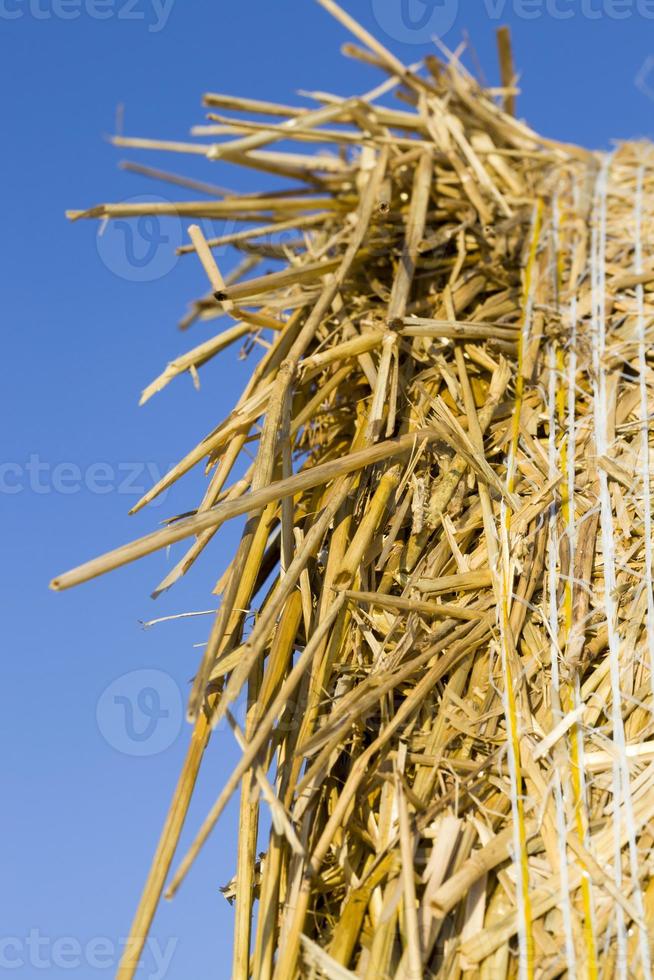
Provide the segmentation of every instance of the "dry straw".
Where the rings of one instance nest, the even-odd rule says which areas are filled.
[[[132,164],[130,168],[186,187],[202,199],[170,205],[100,205],[71,218],[173,213],[191,219],[185,252],[201,262],[209,286],[182,325],[223,317],[225,328],[170,363],[143,393],[144,402],[186,371],[197,381],[202,365],[242,338],[265,350],[235,408],[138,503],[137,509],[201,463],[211,478],[194,512],[55,579],[54,588],[67,588],[178,541],[186,548],[157,591],[184,576],[224,521],[247,515],[239,547],[219,582],[220,602],[189,697],[190,745],[118,974],[131,979],[162,893],[175,894],[233,793],[240,791],[239,833],[229,894],[235,905],[233,976],[359,978],[650,977],[654,920],[654,670],[650,420],[653,410],[652,338],[654,259],[646,229],[654,217],[654,155],[646,143],[623,144],[607,156],[543,139],[514,117],[515,87],[508,33],[498,38],[503,88],[485,92],[447,50],[408,69],[331,0],[319,2],[355,36],[344,52],[381,71],[385,79],[371,92],[352,98],[313,92],[311,109],[215,94],[204,96],[210,119],[197,133],[226,139],[210,143],[117,139],[119,145],[197,154],[288,178],[290,189],[246,196]],[[227,718],[243,754],[186,854],[173,861],[203,754],[221,718]],[[225,281],[215,260],[215,248],[229,244],[245,253],[245,263]],[[241,229],[207,240],[197,221],[226,216]],[[244,691],[250,704],[243,732],[229,708]],[[243,477],[228,481],[246,448],[255,458]],[[272,818],[266,842],[258,832],[262,806]],[[270,257],[286,262],[278,272],[255,269]],[[282,230],[297,235],[282,247],[273,236]]]

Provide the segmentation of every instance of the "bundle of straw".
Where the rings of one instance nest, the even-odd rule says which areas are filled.
[[[173,213],[197,220],[227,215],[244,228],[209,241],[194,222],[183,250],[200,260],[210,285],[183,324],[225,316],[230,326],[172,362],[143,393],[143,401],[242,337],[265,348],[234,410],[141,499],[137,510],[201,462],[211,476],[204,497],[189,515],[57,578],[52,586],[64,589],[179,541],[187,548],[157,592],[181,578],[227,519],[247,515],[239,547],[217,588],[222,598],[190,696],[191,741],[118,975],[132,978],[161,894],[174,895],[233,793],[241,789],[235,878],[225,890],[235,904],[233,977],[385,977],[649,977],[654,923],[654,733],[654,605],[652,587],[651,448],[654,259],[642,230],[654,217],[654,155],[649,144],[625,144],[606,155],[543,139],[510,114],[515,91],[506,33],[501,37],[503,88],[485,92],[449,52],[408,69],[331,0],[319,0],[359,41],[345,50],[387,76],[372,92],[350,98],[314,92],[315,110],[210,94],[207,134],[234,137],[201,145],[116,138],[118,144],[201,154],[292,179],[290,190],[241,197],[171,175],[205,197],[174,205],[102,205],[71,218]],[[203,754],[214,726],[227,717],[243,754],[185,857],[167,880]],[[226,283],[211,250],[230,243],[246,253],[246,262]],[[265,855],[257,856],[260,807],[268,807],[272,823]],[[228,481],[246,446],[257,453],[244,477]],[[246,690],[249,704],[244,731],[233,718],[233,703]],[[250,276],[257,262],[272,257],[287,261],[283,270]],[[281,247],[265,237],[289,229],[298,236]],[[273,147],[306,143],[299,153]]]

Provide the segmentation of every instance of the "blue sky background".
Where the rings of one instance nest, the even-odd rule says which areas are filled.
[[[4,517],[2,577],[5,676],[0,713],[5,779],[1,814],[4,880],[0,934],[0,972],[25,977],[111,975],[114,947],[128,930],[189,736],[178,714],[210,623],[207,618],[168,623],[144,632],[138,620],[214,606],[210,592],[237,539],[238,527],[228,528],[178,586],[154,603],[147,597],[178,554],[161,554],[59,596],[46,588],[52,575],[153,528],[161,518],[195,506],[204,484],[201,474],[192,474],[156,508],[128,518],[136,493],[125,484],[150,485],[143,467],[162,473],[230,410],[250,368],[232,348],[202,372],[200,393],[185,376],[139,410],[138,393],[171,358],[212,335],[216,322],[197,324],[184,336],[175,327],[189,300],[208,288],[197,260],[188,256],[169,266],[165,247],[155,255],[152,282],[138,282],[126,256],[124,230],[96,245],[96,223],[66,223],[63,210],[150,193],[171,199],[198,196],[118,170],[117,162],[126,158],[194,175],[242,191],[267,186],[261,175],[185,157],[120,152],[102,140],[113,128],[117,102],[125,103],[124,133],[184,140],[190,125],[204,121],[199,96],[208,89],[297,103],[297,88],[363,93],[381,80],[375,72],[338,54],[346,32],[310,0],[228,3],[175,0],[165,11],[146,0],[0,0],[0,91],[2,95],[3,340],[2,389],[5,400],[0,499]],[[447,27],[445,40],[453,48],[467,29],[489,83],[497,82],[494,30],[500,22],[510,22],[523,91],[518,113],[546,135],[602,148],[613,138],[650,136],[654,127],[654,19],[654,2],[623,0],[557,1],[437,0],[431,11],[415,0],[413,32],[401,20],[399,2],[351,0],[349,10],[408,63],[427,52],[432,31]],[[218,890],[231,877],[237,810],[231,805],[176,901],[162,905],[153,934],[162,949],[176,941],[167,980],[230,976],[232,910]],[[209,748],[184,839],[187,844],[237,758],[230,732],[219,731]],[[132,699],[136,731],[148,731],[136,698],[143,687],[154,688],[167,715],[149,740],[130,741],[124,699]],[[174,219],[159,228],[173,241],[184,231]],[[162,977],[150,954],[139,977]],[[134,249],[147,248],[135,228]]]

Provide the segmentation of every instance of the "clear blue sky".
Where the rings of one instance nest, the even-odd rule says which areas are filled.
[[[2,454],[4,678],[0,719],[4,752],[3,884],[0,971],[23,977],[110,975],[118,942],[126,935],[189,735],[178,714],[209,625],[207,618],[168,623],[143,632],[138,620],[213,606],[210,591],[236,539],[229,528],[178,587],[154,603],[147,597],[176,556],[162,554],[60,596],[46,589],[52,575],[153,528],[162,517],[193,507],[202,488],[201,474],[191,476],[157,508],[130,518],[126,513],[137,497],[127,484],[150,485],[143,467],[162,472],[228,412],[248,370],[232,350],[203,372],[200,393],[184,377],[139,410],[138,393],[172,357],[209,336],[214,324],[200,324],[181,337],[175,326],[189,299],[207,290],[198,262],[186,257],[169,270],[161,251],[154,282],[143,282],[125,259],[125,229],[97,246],[94,223],[67,224],[63,210],[150,193],[175,198],[171,188],[116,169],[125,156],[243,190],[257,188],[261,178],[223,164],[117,151],[101,138],[112,130],[117,102],[125,102],[125,133],[183,140],[190,124],[203,122],[199,96],[208,89],[293,102],[297,88],[361,93],[380,80],[374,72],[338,54],[346,32],[310,0],[225,2],[121,0],[0,0],[0,65],[2,98],[3,340],[4,436]],[[430,50],[429,35],[440,28],[452,48],[467,28],[488,81],[497,82],[494,27],[509,21],[524,91],[518,112],[545,135],[605,147],[611,139],[651,135],[654,120],[654,3],[634,0],[461,0],[414,4],[403,22],[399,0],[350,0],[350,10],[408,63]],[[141,977],[181,980],[229,976],[232,910],[217,889],[231,877],[237,811],[232,805],[175,902],[164,905],[155,923],[156,951],[149,952]],[[221,730],[211,744],[184,840],[197,827],[236,758],[232,736]],[[172,953],[169,969],[157,968],[155,956]],[[181,230],[173,220],[159,231],[174,238]],[[144,226],[134,232],[135,247],[151,233]]]

